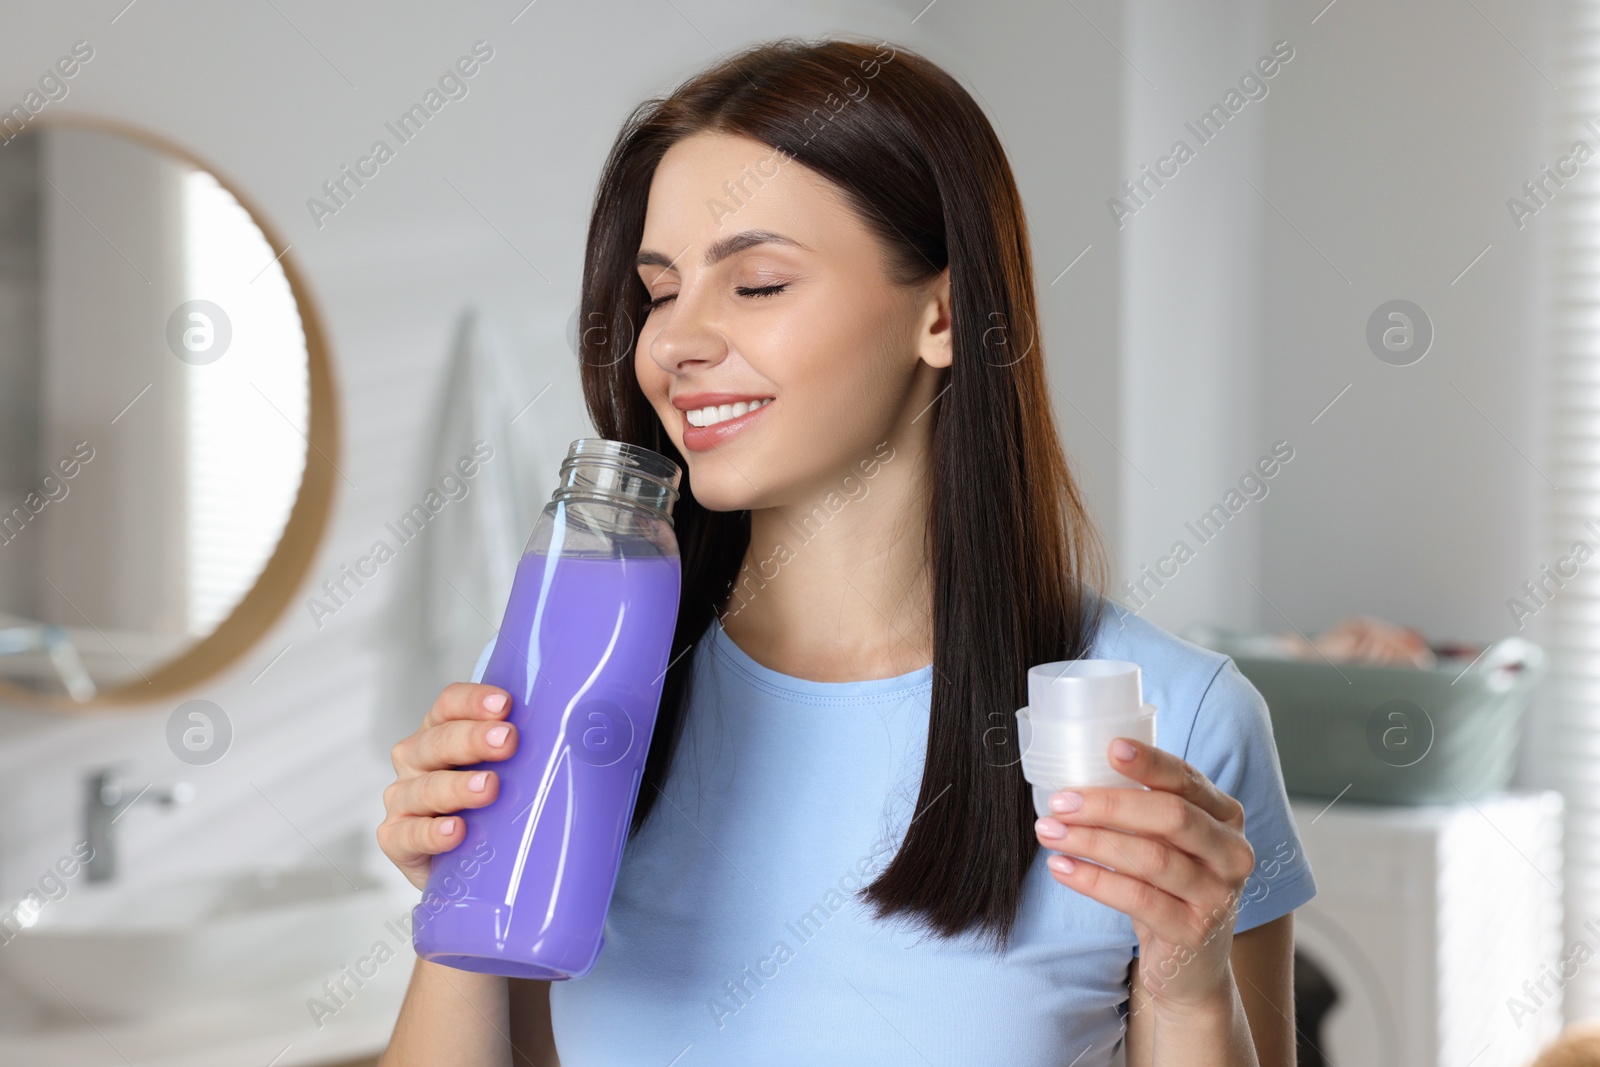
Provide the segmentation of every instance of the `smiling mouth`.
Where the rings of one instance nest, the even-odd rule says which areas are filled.
[[[771,403],[774,398],[769,397],[753,402],[743,402],[705,407],[684,412],[684,417],[690,426],[698,428],[709,428],[742,416]]]

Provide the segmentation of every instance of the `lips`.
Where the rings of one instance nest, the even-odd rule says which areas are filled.
[[[774,399],[740,416],[705,427],[696,427],[689,424],[686,410],[694,410],[714,404],[731,403],[765,398],[759,397],[735,396],[728,394],[697,394],[673,400],[675,406],[679,406],[682,419],[682,430],[685,447],[692,451],[707,451],[720,445],[741,432],[761,418],[776,403]]]
[[[682,412],[706,407],[768,399],[771,394],[736,394],[729,392],[702,392],[696,393],[681,394],[671,397],[670,403]]]

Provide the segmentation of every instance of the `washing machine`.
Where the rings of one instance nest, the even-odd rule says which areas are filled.
[[[1562,799],[1555,791],[1520,791],[1447,805],[1400,807],[1293,798],[1293,815],[1318,885],[1317,897],[1296,911],[1296,1002],[1301,1067],[1526,1067],[1562,1027],[1562,945],[1561,848]]]

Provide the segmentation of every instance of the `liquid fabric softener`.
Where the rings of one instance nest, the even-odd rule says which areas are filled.
[[[511,757],[462,769],[498,772],[500,795],[484,808],[460,811],[466,831],[460,845],[434,857],[421,902],[413,912],[413,944],[422,959],[469,971],[547,980],[581,978],[592,968],[604,943],[603,927],[619,869],[667,670],[681,591],[680,553],[670,517],[682,472],[676,463],[653,451],[621,442],[588,437],[573,442],[560,470],[560,484],[543,510],[519,562],[502,623],[481,681],[511,694],[507,720],[517,728],[517,749]]]

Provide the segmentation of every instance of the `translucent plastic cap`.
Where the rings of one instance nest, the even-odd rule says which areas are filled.
[[[1030,713],[1035,723],[1045,718],[1074,719],[1131,716],[1139,714],[1143,703],[1140,667],[1132,662],[1102,659],[1081,659],[1050,662],[1033,666],[1027,674]]]

